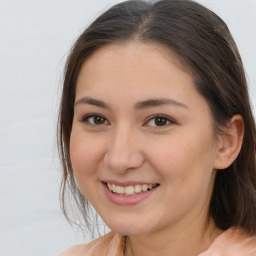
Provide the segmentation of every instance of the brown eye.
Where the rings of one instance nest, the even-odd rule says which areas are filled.
[[[99,116],[94,116],[93,118],[94,124],[99,125],[104,124],[105,123],[105,119],[103,117]]]
[[[89,125],[96,126],[107,125],[110,123],[105,118],[99,115],[93,114],[85,116],[82,120],[82,122],[87,123]]]
[[[156,126],[165,126],[167,124],[168,120],[167,119],[162,117],[157,117],[159,118],[155,118],[154,121]]]
[[[172,124],[174,124],[174,121],[168,117],[163,115],[164,116],[160,115],[158,115],[151,117],[146,123],[145,125],[147,126],[156,127],[166,127]]]

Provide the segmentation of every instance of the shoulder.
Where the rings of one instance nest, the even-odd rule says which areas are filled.
[[[113,232],[110,232],[110,233],[91,242],[86,244],[82,244],[76,245],[56,255],[57,256],[89,256],[93,255],[102,256],[109,255],[118,256],[122,256],[122,253],[124,249],[124,238],[123,236]]]
[[[215,256],[219,255],[232,256],[256,256],[256,236],[252,236],[248,234],[244,231],[240,229],[235,228],[231,228],[221,234],[214,242],[207,251],[199,255],[200,256]]]

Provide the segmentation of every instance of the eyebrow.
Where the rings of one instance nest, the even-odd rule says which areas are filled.
[[[136,103],[135,105],[135,109],[143,109],[147,108],[152,107],[164,106],[169,105],[177,107],[181,107],[189,109],[188,106],[183,103],[177,101],[173,99],[165,98],[152,98],[154,99],[150,99]]]
[[[189,109],[188,106],[183,103],[177,101],[173,99],[165,98],[153,98],[147,100],[136,103],[134,107],[136,110],[140,110],[153,107],[164,106],[169,105],[177,107],[182,107],[188,109]],[[107,109],[111,109],[110,105],[109,105],[103,101],[96,99],[88,97],[83,97],[75,102],[75,105],[82,104],[87,104]]]
[[[76,101],[74,105],[83,104],[87,104],[103,108],[108,109],[110,109],[110,106],[106,103],[100,100],[91,98],[89,97],[84,97]]]

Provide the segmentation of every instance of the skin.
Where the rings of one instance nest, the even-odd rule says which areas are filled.
[[[162,46],[135,42],[124,43],[107,45],[98,50],[83,64],[77,82],[73,124],[70,141],[70,150],[71,160],[75,176],[82,191],[106,223],[112,230],[129,236],[130,241],[125,255],[132,255],[131,246],[134,255],[160,255],[190,256],[197,255],[207,249],[213,241],[222,231],[216,228],[212,220],[208,221],[208,210],[216,173],[215,168],[225,168],[236,155],[235,150],[228,162],[223,155],[225,145],[230,145],[229,140],[217,138],[213,128],[213,118],[207,102],[198,92],[195,87],[192,76],[183,68],[175,56]],[[102,181],[113,180],[120,182],[156,183],[161,184],[149,197],[138,204],[131,206],[121,206],[111,203],[106,196]],[[152,99],[164,99],[172,100],[172,103],[153,106],[146,104],[137,104]],[[166,116],[162,121],[164,125],[155,122],[154,116],[159,114]],[[84,118],[88,115],[96,113],[102,117],[96,125],[94,117]]]

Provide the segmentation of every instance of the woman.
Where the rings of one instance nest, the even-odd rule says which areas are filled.
[[[256,255],[256,192],[255,125],[250,105],[243,65],[237,48],[225,23],[211,11],[193,1],[185,0],[164,0],[151,3],[140,1],[128,1],[115,5],[94,21],[77,40],[67,61],[59,121],[59,143],[63,169],[62,198],[64,212],[67,217],[65,198],[67,190],[71,191],[87,225],[89,201],[112,231],[108,234],[86,245],[78,245],[59,255],[123,255],[127,256],[158,255],[204,256],[209,255]]]

